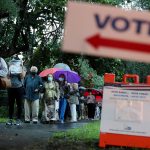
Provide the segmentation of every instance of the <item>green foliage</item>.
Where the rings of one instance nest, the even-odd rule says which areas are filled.
[[[17,14],[17,7],[13,0],[0,0],[0,12],[3,13],[9,13],[14,16],[18,15]]]
[[[0,118],[0,123],[7,123],[5,122],[9,120],[6,118]]]
[[[61,54],[59,50],[60,44],[56,43],[54,45],[52,41],[50,44],[50,41],[47,45],[43,43],[41,44],[39,48],[35,49],[34,54],[30,60],[30,62],[29,66],[30,66],[34,65],[38,67],[39,71],[41,71],[47,68],[51,68],[56,64],[58,60],[61,56],[59,58],[59,54],[60,56]]]
[[[0,22],[0,37],[1,35],[0,44],[0,55],[6,57],[10,56],[21,51],[27,51],[26,58],[30,61],[29,66],[34,65],[38,67],[40,71],[46,68],[53,67],[57,63],[62,62],[66,63],[70,66],[72,70],[79,72],[85,82],[85,86],[93,86],[97,88],[103,85],[103,77],[104,73],[112,73],[116,74],[116,81],[121,81],[123,74],[128,73],[134,73],[139,75],[142,82],[149,73],[149,65],[144,63],[139,63],[124,61],[120,59],[99,58],[83,56],[81,60],[80,55],[67,54],[60,51],[61,43],[63,35],[64,18],[66,10],[66,6],[67,0],[28,0],[27,4],[25,0],[20,1],[16,0],[16,4],[11,0],[0,0],[0,11],[5,12],[9,12],[10,16],[6,19]],[[127,0],[81,0],[83,1],[91,3],[114,5],[127,7],[132,5],[131,9],[146,10],[150,10],[150,0],[133,0],[135,1]],[[18,15],[15,14],[19,11]],[[12,17],[13,14],[16,18]],[[21,47],[25,47],[24,49]]]
[[[0,109],[0,118],[7,118],[8,114],[8,107],[6,106],[1,106]],[[1,122],[1,121],[0,120],[0,122]]]
[[[150,75],[150,65],[149,64],[136,62],[127,61],[123,63],[125,63],[125,73],[130,74],[135,74],[139,75],[140,79],[140,83],[141,82],[145,83],[146,81],[146,76],[149,75]]]
[[[86,59],[79,58],[78,60],[79,62],[79,66],[80,64],[79,70],[81,77],[84,82],[85,83],[81,83],[86,87],[88,87],[91,88],[89,87],[100,88],[103,84],[103,77],[98,75],[97,74],[96,70],[94,70],[91,66],[90,68],[89,61]]]

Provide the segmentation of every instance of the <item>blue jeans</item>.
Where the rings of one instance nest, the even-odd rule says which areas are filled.
[[[59,116],[60,120],[64,121],[64,118],[67,104],[67,100],[65,98],[61,98],[60,100],[59,107]]]

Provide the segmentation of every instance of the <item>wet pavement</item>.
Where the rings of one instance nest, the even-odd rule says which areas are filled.
[[[12,149],[10,150],[28,149],[27,147],[31,145],[31,144],[33,145],[37,143],[40,145],[46,144],[48,141],[49,137],[51,137],[53,133],[59,132],[62,131],[66,131],[69,129],[77,128],[83,126],[89,122],[90,121],[80,121],[76,123],[66,123],[62,124],[58,123],[52,124],[40,124],[42,123],[35,124],[29,123],[31,124],[23,123],[21,128],[14,125],[9,127],[10,126],[7,126],[3,123],[0,124],[0,150],[7,150]]]

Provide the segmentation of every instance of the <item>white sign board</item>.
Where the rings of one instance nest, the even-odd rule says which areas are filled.
[[[149,115],[150,105],[150,91],[148,90],[129,90],[121,88],[109,86],[105,86],[104,88],[103,99],[102,113],[101,122],[101,132],[107,133],[124,134],[130,135],[145,136],[150,136],[150,119]]]
[[[150,13],[146,12],[130,11],[126,11],[120,8],[113,7],[80,2],[68,2],[67,15],[66,13],[65,28],[64,39],[62,47],[62,51],[68,52],[84,54],[96,56],[100,56],[118,58],[133,60],[139,61],[150,62],[150,42],[149,44],[150,38]]]

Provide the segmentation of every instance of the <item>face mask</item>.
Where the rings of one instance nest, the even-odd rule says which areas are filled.
[[[59,78],[59,81],[64,81],[64,78]]]
[[[48,77],[48,81],[52,81],[54,79],[52,77]]]
[[[31,72],[32,75],[35,75],[37,73],[35,72]]]

